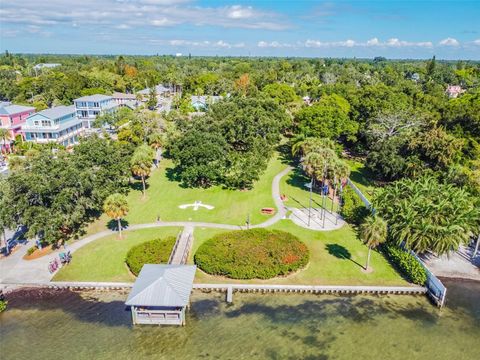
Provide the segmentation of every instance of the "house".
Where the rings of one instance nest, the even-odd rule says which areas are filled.
[[[76,109],[74,105],[68,106],[59,106],[44,110],[30,116],[26,119],[26,124],[21,127],[25,135],[25,140],[40,143],[55,142],[65,146],[72,145],[77,143],[80,135],[84,132],[83,121],[77,117]]]
[[[131,94],[116,92],[114,92],[112,96],[116,104],[121,107],[128,107],[132,109],[135,109],[138,105],[138,103],[137,98],[135,94]]]
[[[0,124],[2,128],[6,128],[10,130],[10,135],[12,142],[18,134],[23,137],[22,130],[22,125],[25,124],[26,119],[31,115],[35,113],[35,108],[31,106],[27,106],[11,104],[7,103],[7,105],[0,107]]]
[[[221,96],[191,96],[191,106],[197,111],[203,111],[207,110],[209,106],[222,100],[224,98]]]
[[[131,307],[132,318],[133,324],[179,325],[185,325],[186,317],[186,308],[189,304],[189,300],[193,285],[196,269],[196,265],[176,265],[154,264],[145,264],[142,268],[124,305]]]
[[[79,119],[83,120],[85,129],[90,129],[93,127],[93,123],[97,116],[102,114],[111,113],[118,109],[118,105],[112,96],[104,95],[100,94],[91,95],[82,97],[77,99],[74,99],[74,103],[77,115]]]
[[[466,90],[463,90],[460,85],[448,85],[447,89],[446,90],[446,94],[447,94],[449,98],[456,98]]]
[[[142,101],[147,101],[152,90],[155,90],[157,97],[167,97],[175,95],[177,93],[181,93],[181,86],[179,85],[170,85],[166,86],[161,84],[157,84],[154,88],[146,88],[137,92],[137,94],[141,97]]]
[[[40,64],[36,64],[33,68],[36,70],[40,70],[44,68],[54,68],[62,65],[58,63],[38,63]]]

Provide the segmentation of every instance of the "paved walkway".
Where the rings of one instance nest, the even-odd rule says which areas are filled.
[[[331,213],[327,210],[324,214],[325,214],[325,218],[324,218],[320,208],[312,208],[310,216],[310,225],[309,222],[309,208],[303,208],[302,209],[296,208],[290,208],[291,212],[292,212],[288,219],[292,220],[296,225],[312,230],[321,231],[330,231],[338,229],[345,225],[345,221],[335,212]]]
[[[23,260],[22,258],[26,253],[29,247],[33,246],[33,242],[31,241],[24,245],[20,245],[13,254],[0,261],[0,284],[48,284],[54,275],[48,272],[48,264],[57,257],[59,253],[67,250],[73,253],[80,248],[96,240],[117,233],[112,230],[106,230],[95,234],[88,236],[69,245],[64,249],[58,250],[50,254],[34,260]],[[229,230],[241,230],[247,228],[244,226],[203,222],[175,221],[170,222],[158,221],[160,222],[132,225],[125,229],[126,231],[162,227],[183,227],[191,229],[193,233],[194,227],[209,228],[215,228]],[[280,180],[293,168],[289,166],[281,172],[275,176],[272,182],[272,195],[278,212],[272,217],[263,223],[251,226],[253,228],[261,228],[270,226],[274,224],[285,217],[287,210],[280,197]]]
[[[444,255],[439,257],[434,255],[422,255],[421,258],[432,272],[437,276],[442,277],[459,278],[470,279],[480,281],[480,253],[472,260],[473,247],[469,247],[461,246],[459,250],[448,255]]]

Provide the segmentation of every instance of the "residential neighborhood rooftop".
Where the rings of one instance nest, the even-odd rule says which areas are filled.
[[[13,105],[8,105],[0,108],[0,115],[10,115],[19,113],[27,111],[35,110],[35,108],[31,106],[18,105],[12,104]]]
[[[31,116],[38,115],[40,115],[50,119],[57,119],[69,114],[74,113],[75,113],[75,106],[73,105],[65,106],[61,105],[63,106],[59,106],[43,110]]]
[[[76,99],[73,100],[75,101],[100,101],[110,99],[113,97],[109,95],[97,94],[93,94],[95,95],[90,95],[81,97]]]

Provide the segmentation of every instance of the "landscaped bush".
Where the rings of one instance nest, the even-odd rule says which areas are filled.
[[[342,198],[341,216],[348,222],[353,224],[358,225],[363,222],[364,218],[369,215],[370,212],[359,197],[350,187],[347,186],[343,189]]]
[[[427,279],[427,275],[426,271],[422,265],[418,261],[414,256],[398,247],[394,245],[384,245],[382,248],[394,265],[413,283],[420,285],[424,285]]]
[[[27,249],[27,253],[26,251],[27,256],[29,256],[33,254],[38,248],[38,247],[34,245],[34,246],[31,247]]]
[[[212,275],[219,275],[237,279],[268,279],[276,276],[288,274],[305,266],[309,260],[309,251],[306,245],[293,235],[289,233],[280,231],[270,231],[263,229],[251,229],[253,230],[237,231],[217,235],[200,246],[195,255],[194,259],[199,268]]]
[[[176,237],[166,237],[168,238],[151,240],[135,246],[128,251],[126,258],[126,262],[131,272],[137,276],[144,264],[152,264],[167,263],[176,240]]]

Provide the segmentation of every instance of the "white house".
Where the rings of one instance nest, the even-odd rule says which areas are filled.
[[[209,106],[222,100],[224,98],[221,96],[191,96],[191,106],[195,108],[196,111],[203,111],[207,110]]]
[[[97,116],[102,114],[109,113],[116,111],[118,107],[118,105],[112,96],[97,94],[93,95],[85,96],[74,100],[75,109],[77,114],[77,117],[83,121],[84,127],[89,129],[93,127],[93,123]]]

